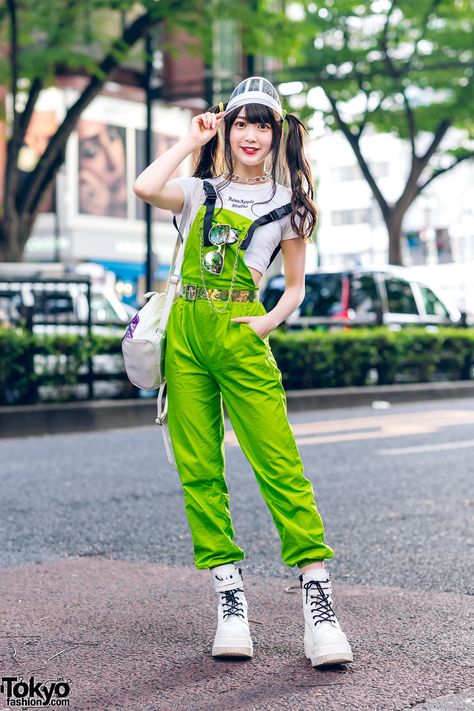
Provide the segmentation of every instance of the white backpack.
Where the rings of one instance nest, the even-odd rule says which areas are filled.
[[[148,300],[129,323],[122,340],[122,350],[127,376],[134,385],[141,389],[152,389],[159,388],[157,398],[157,412],[156,423],[162,427],[165,448],[169,464],[176,469],[176,464],[173,453],[167,425],[168,400],[165,395],[166,385],[164,374],[164,365],[166,345],[166,328],[172,305],[179,294],[178,288],[181,280],[181,271],[186,240],[191,225],[198,210],[205,200],[202,179],[197,179],[192,199],[183,213],[178,230],[178,236],[165,292],[149,292],[144,295]]]
[[[179,278],[173,275],[166,292],[149,292],[144,295],[147,301],[137,314],[133,318],[129,324],[122,340],[122,351],[127,375],[130,381],[137,387],[141,389],[156,389],[164,382],[164,359],[167,321],[176,292],[176,288]],[[179,249],[182,253],[183,243]]]

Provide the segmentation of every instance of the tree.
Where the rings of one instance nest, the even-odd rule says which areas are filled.
[[[126,57],[152,27],[165,22],[168,31],[183,30],[199,39],[207,36],[206,4],[187,0],[147,0],[139,5],[129,0],[7,0],[0,7],[0,86],[6,87],[12,98],[12,116],[9,124],[4,177],[3,197],[0,208],[0,260],[20,260],[32,229],[43,197],[52,184],[64,159],[66,143],[84,110],[100,92],[105,82],[112,78]],[[36,166],[22,182],[17,162],[40,92],[54,83],[59,69],[84,73],[88,78],[86,86],[73,105],[69,107],[63,120],[48,143]]]
[[[472,78],[474,66],[472,38],[474,25],[470,0],[420,0],[415,3],[408,0],[374,0],[365,4],[357,0],[327,0],[323,6],[313,2],[300,4],[299,49],[292,63],[280,76],[282,81],[301,81],[306,103],[301,115],[306,119],[314,113],[309,91],[317,85],[323,89],[326,101],[319,106],[329,127],[341,130],[350,145],[383,215],[389,235],[389,263],[401,265],[401,233],[404,216],[412,203],[431,182],[474,155],[473,117],[474,97]],[[411,164],[404,188],[396,200],[391,202],[384,196],[361,150],[360,139],[368,125],[379,131],[393,133],[409,142],[411,149]],[[355,100],[363,107],[354,110]]]

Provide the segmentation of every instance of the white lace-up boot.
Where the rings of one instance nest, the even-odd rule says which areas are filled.
[[[348,640],[340,626],[333,609],[331,584],[327,570],[323,568],[316,568],[308,571],[299,577],[302,590],[305,626],[304,643],[305,654],[314,667],[353,662],[353,655]]]
[[[219,566],[211,569],[215,590],[219,594],[218,613],[218,624],[211,655],[215,657],[237,656],[249,658],[253,656],[253,647],[247,617],[247,604],[243,588],[242,571],[233,563]]]

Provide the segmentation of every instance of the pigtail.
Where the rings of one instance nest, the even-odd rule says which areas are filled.
[[[318,220],[318,210],[313,201],[313,180],[310,166],[305,156],[303,139],[306,129],[301,121],[294,115],[286,113],[285,119],[287,126],[284,135],[286,135],[285,156],[291,183],[292,201],[291,226],[307,243],[310,241]],[[295,218],[299,217],[298,224]]]
[[[272,199],[275,194],[277,186],[277,173],[285,172],[290,178],[292,212],[290,216],[291,229],[308,243],[310,242],[317,223],[318,212],[313,200],[313,189],[311,169],[305,157],[303,141],[306,130],[303,124],[296,116],[287,113],[283,122],[270,108],[257,104],[247,104],[246,108],[247,118],[253,123],[262,121],[271,123],[273,132],[272,147],[272,193],[268,201]],[[229,139],[231,127],[239,111],[238,107],[225,116],[223,138],[220,130],[200,149],[193,172],[193,177],[207,179],[226,174],[217,187],[217,194],[223,204],[219,190],[230,184],[233,171],[233,163]],[[208,110],[215,113],[225,110],[224,104],[211,106]],[[282,165],[286,162],[286,168]]]
[[[219,174],[221,168],[222,158],[222,141],[220,135],[220,131],[217,131],[216,135],[201,147],[195,165],[193,173],[193,177],[198,177],[202,179],[211,178]],[[218,105],[214,105],[207,110],[210,112],[217,113],[223,109]]]

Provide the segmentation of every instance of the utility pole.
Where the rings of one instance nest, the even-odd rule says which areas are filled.
[[[145,80],[146,102],[146,120],[145,143],[145,165],[148,166],[152,162],[153,144],[152,119],[152,98],[153,48],[153,41],[151,29],[147,33],[145,42],[146,54]],[[146,292],[152,291],[154,279],[155,263],[153,248],[152,219],[152,206],[145,202],[146,247]]]

